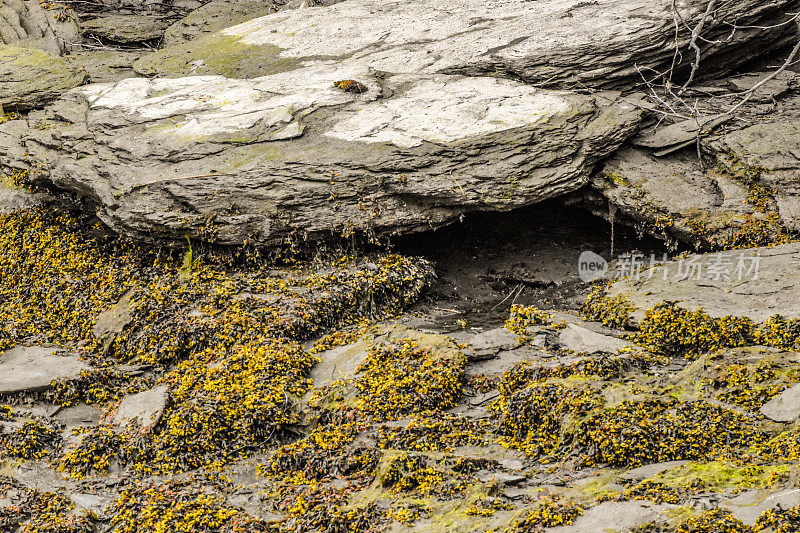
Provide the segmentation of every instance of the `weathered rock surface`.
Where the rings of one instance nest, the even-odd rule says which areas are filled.
[[[628,531],[634,528],[660,518],[666,518],[667,512],[676,506],[668,504],[657,504],[647,501],[625,501],[621,502],[604,502],[588,510],[570,525],[546,529],[550,533],[596,533],[600,531]]]
[[[113,42],[126,44],[146,42],[160,39],[170,23],[162,17],[155,15],[111,15],[88,20],[81,23],[83,33]]]
[[[746,316],[757,322],[762,322],[776,314],[791,318],[800,318],[800,242],[780,246],[694,255],[645,270],[614,283],[609,290],[608,296],[624,295],[636,308],[633,314],[634,319],[641,320],[646,310],[665,300],[678,301],[680,306],[691,310],[702,308],[712,316],[719,317],[728,315]]]
[[[756,211],[745,202],[748,192],[745,185],[727,176],[704,167],[696,154],[686,151],[660,158],[641,148],[630,147],[619,151],[607,162],[602,172],[593,177],[592,186],[614,206],[620,214],[643,225],[657,235],[699,245],[727,242],[752,219]]]
[[[746,491],[736,497],[723,500],[721,503],[731,511],[734,517],[751,526],[755,524],[761,514],[769,509],[789,509],[800,504],[800,489],[789,489],[775,492],[764,497],[763,491],[752,490]]]
[[[509,80],[438,75],[378,75],[363,67],[319,66],[254,80],[232,80],[219,77],[194,77],[170,80],[127,79],[113,85],[98,84],[71,92],[49,109],[42,125],[59,121],[58,129],[32,125],[24,139],[26,147],[50,171],[47,179],[57,186],[89,196],[100,205],[99,216],[114,229],[142,238],[191,236],[226,243],[274,243],[296,233],[314,236],[360,232],[380,235],[421,230],[444,224],[471,210],[505,210],[531,204],[584,186],[596,162],[618,147],[637,127],[641,113],[632,105],[607,99],[541,90]],[[368,91],[347,92],[333,86],[339,80],[358,80]]]
[[[21,48],[14,46],[0,46],[0,106],[8,110],[25,110],[41,107],[58,98],[65,92],[85,82],[87,78],[87,72],[71,65],[62,58],[52,56],[42,50]]]
[[[0,4],[0,43],[29,48],[38,48],[55,55],[71,49],[80,41],[80,35],[77,24],[77,18],[72,10],[52,4],[41,3],[36,0],[2,0]]]
[[[88,73],[90,83],[103,83],[116,82],[124,79],[138,76],[133,70],[133,63],[145,53],[140,50],[128,51],[109,49],[105,50],[77,51],[63,57],[76,68],[81,68]]]
[[[633,344],[627,341],[608,335],[598,333],[574,324],[568,324],[567,327],[559,331],[557,343],[560,347],[578,353],[587,353],[591,354],[603,352],[606,353],[614,353],[627,348],[631,348]]]
[[[30,208],[47,201],[48,195],[41,193],[34,193],[22,187],[16,186],[4,179],[0,178],[0,214],[3,214]]]
[[[218,31],[236,24],[242,23],[253,18],[264,16],[273,12],[274,8],[270,5],[258,0],[235,1],[225,0],[216,0],[204,5],[170,26],[163,35],[163,47],[173,47],[194,40],[204,35]]]
[[[618,151],[593,179],[592,186],[628,220],[633,220],[655,235],[669,239],[675,239],[705,248],[724,248],[759,245],[777,241],[800,230],[800,140],[800,98],[791,95],[775,103],[774,110],[764,114],[753,104],[743,107],[748,116],[727,125],[723,131],[710,131],[733,118],[720,113],[700,120],[702,136],[697,148],[697,122],[692,120],[658,128],[656,132],[631,139],[634,146]],[[781,95],[795,88],[796,74],[775,78],[769,94]],[[752,75],[734,80],[734,89],[745,89],[753,84]],[[687,140],[691,146],[682,151],[666,154],[661,149],[671,150],[684,144]],[[594,202],[598,214],[608,213],[607,206]]]
[[[800,151],[800,116],[783,117],[779,115],[777,120],[767,123],[753,125],[722,136],[709,139],[706,145],[707,149],[715,154],[717,161],[731,173],[748,173],[761,185],[767,187],[774,197],[778,209],[785,224],[794,231],[800,231]]]
[[[642,481],[650,478],[668,470],[688,464],[690,461],[683,460],[679,461],[670,461],[646,465],[629,470],[620,475],[620,479],[631,481]]]
[[[71,354],[57,354],[57,349],[37,346],[17,346],[0,354],[0,394],[11,394],[21,392],[33,392],[49,388],[52,380],[77,378],[82,370],[88,370],[89,366],[79,360],[77,355]]]
[[[253,20],[187,44],[158,51],[136,63],[137,71],[147,75],[219,74],[231,77],[254,77],[298,68],[311,62],[346,59],[382,71],[401,73],[459,73],[473,75],[500,75],[557,88],[590,87],[614,88],[638,83],[641,79],[636,67],[664,69],[673,61],[675,24],[671,0],[605,0],[601,2],[576,2],[572,0],[538,0],[535,4],[521,0],[493,0],[488,2],[406,1],[367,0],[358,2],[343,2],[331,7],[287,11]],[[776,0],[766,5],[761,0],[742,0],[717,6],[716,15],[706,23],[703,37],[711,41],[724,35],[726,45],[707,49],[704,54],[705,75],[732,70],[751,55],[741,53],[742,47],[767,53],[788,43],[795,30],[790,23],[770,30],[740,30],[729,38],[732,16],[741,27],[782,19],[780,14],[800,6],[798,0]],[[679,13],[687,25],[680,25],[680,44],[688,43],[691,23],[706,10],[707,1],[686,0],[678,3]]]
[[[777,422],[792,422],[800,417],[800,385],[795,385],[782,392],[782,393],[765,404],[760,408],[760,412],[766,417]]]
[[[169,399],[169,390],[167,385],[159,385],[148,390],[123,398],[114,414],[113,421],[116,425],[122,428],[131,428],[135,431],[142,433],[148,433],[160,420]]]

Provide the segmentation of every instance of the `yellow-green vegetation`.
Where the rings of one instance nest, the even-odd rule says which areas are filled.
[[[542,498],[536,506],[525,514],[523,518],[514,522],[510,527],[505,529],[508,532],[516,531],[523,532],[536,532],[540,531],[545,527],[553,527],[572,524],[575,520],[583,514],[583,508],[577,503],[558,494],[551,494]]]
[[[791,428],[776,435],[765,442],[754,444],[754,451],[760,456],[777,460],[781,460],[800,461],[800,429],[796,428]]]
[[[80,441],[61,457],[58,470],[67,473],[75,479],[81,479],[88,475],[107,473],[111,465],[111,461],[119,455],[127,440],[124,436],[119,434],[111,426],[95,426],[91,427],[82,427],[73,429],[73,434],[80,437]]]
[[[647,311],[635,336],[636,342],[651,351],[669,356],[678,356],[695,357],[721,348],[747,346],[755,343],[755,324],[749,318],[728,316],[717,318],[712,317],[702,310],[690,311],[683,308],[674,302],[664,302]]]
[[[683,401],[660,394],[638,394],[630,399],[609,403],[608,394],[614,386],[596,376],[572,374],[568,377],[551,377],[558,369],[539,371],[530,364],[521,364],[506,373],[500,385],[501,397],[494,407],[503,415],[499,426],[500,442],[543,461],[550,461],[555,456],[579,456],[585,465],[632,466],[679,459],[705,459],[732,449],[746,448],[765,439],[755,426],[755,418],[699,400]]]
[[[787,481],[795,465],[786,463],[776,464],[741,464],[741,461],[718,460],[707,462],[693,462],[686,465],[671,469],[656,476],[650,481],[661,485],[666,489],[697,492],[710,491],[724,491],[728,489],[767,488]]]
[[[391,420],[415,413],[436,409],[445,409],[455,406],[461,392],[463,371],[467,358],[453,346],[434,349],[413,339],[396,339],[389,342],[377,344],[370,348],[368,355],[358,370],[364,374],[356,383],[361,394],[355,406],[369,416],[381,420]]]
[[[512,305],[510,315],[505,324],[506,329],[520,336],[523,341],[528,339],[531,332],[529,328],[532,326],[544,326],[559,329],[566,327],[566,323],[555,321],[553,315],[546,311],[541,310],[534,306],[530,306]]]
[[[781,362],[769,357],[750,363],[745,362],[739,363],[727,364],[723,361],[716,362],[714,357],[709,357],[709,362],[714,364],[703,383],[717,400],[753,411],[758,409],[767,402],[784,391],[787,387],[800,382],[800,366],[787,362]]]
[[[12,490],[20,495],[16,499],[17,505],[0,509],[0,526],[5,531],[18,531],[22,533],[93,533],[97,531],[98,518],[92,513],[87,511],[74,512],[75,505],[63,491],[54,492],[25,489],[16,482],[10,479],[0,477],[0,497],[7,497]]]
[[[256,520],[242,510],[225,505],[224,498],[214,491],[214,487],[209,486],[206,491],[190,482],[169,482],[155,487],[143,485],[134,487],[124,491],[114,503],[115,513],[111,522],[120,533],[138,533],[143,531],[192,533],[200,531],[223,531],[233,533],[268,531],[267,525]]]
[[[777,509],[769,509],[760,516],[753,529],[757,532],[768,531],[771,533],[792,533],[800,531],[800,505],[785,510]]]
[[[294,405],[311,384],[304,377],[317,360],[296,343],[265,337],[259,342],[246,343],[226,354],[218,355],[213,352],[204,352],[181,363],[166,377],[173,390],[173,406],[166,412],[162,430],[154,435],[149,452],[150,460],[145,467],[160,465],[169,471],[196,468],[213,461],[233,459],[239,451],[265,445],[276,439],[285,428],[299,420]]]
[[[381,424],[377,429],[377,443],[379,448],[385,449],[389,448],[423,452],[431,451],[448,452],[453,452],[456,446],[475,446],[488,444],[492,441],[491,434],[494,430],[496,424],[488,419],[468,419],[454,415],[439,413],[426,413],[413,416],[404,427],[391,427]]]
[[[587,319],[599,322],[608,327],[619,329],[624,329],[630,327],[630,317],[634,309],[633,305],[622,295],[618,295],[614,297],[607,297],[608,283],[597,283],[593,289],[583,307],[582,312]]]
[[[732,533],[750,533],[753,529],[731,515],[731,511],[727,509],[718,508],[707,511],[699,516],[691,518],[677,526],[674,533],[715,533],[719,532]]]
[[[0,422],[5,421],[8,425],[0,424],[0,458],[9,457],[30,460],[40,459],[51,454],[61,441],[61,427],[55,422],[45,417],[31,415],[27,416],[16,416],[14,411],[9,405],[2,405],[0,409]]]
[[[645,315],[635,336],[635,341],[640,345],[655,353],[670,356],[684,356],[688,358],[695,358],[703,354],[724,348],[751,346],[758,344],[784,349],[798,346],[800,342],[800,327],[797,320],[788,320],[776,315],[760,326],[748,318],[731,316],[712,317],[702,309],[691,311],[681,307],[675,302],[664,302],[646,311]]]

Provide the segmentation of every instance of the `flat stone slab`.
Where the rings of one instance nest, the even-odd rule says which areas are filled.
[[[310,373],[310,377],[315,388],[323,387],[332,383],[338,380],[350,380],[357,377],[357,369],[366,358],[368,346],[363,342],[360,342],[350,345],[335,347],[317,355],[322,359],[318,364],[314,366]]]
[[[84,33],[92,35],[115,42],[128,44],[155,40],[160,39],[170,24],[164,17],[145,15],[110,15],[84,21],[81,26]]]
[[[624,480],[639,481],[644,480],[671,469],[688,464],[691,461],[683,460],[671,461],[646,465],[629,470],[620,475],[619,478]]]
[[[577,353],[586,353],[591,354],[603,352],[612,354],[624,349],[632,347],[632,343],[615,337],[598,333],[574,324],[569,324],[567,327],[559,331],[557,343],[562,348],[570,350]]]
[[[148,390],[125,397],[120,403],[113,417],[113,422],[122,429],[133,427],[141,433],[147,433],[158,424],[169,400],[169,389],[167,385],[158,385]]]
[[[550,533],[595,533],[608,531],[613,532],[625,532],[663,516],[668,511],[676,506],[668,504],[655,504],[651,502],[635,500],[637,501],[611,502],[604,502],[587,510],[570,525],[544,529]]]
[[[629,86],[642,80],[636,68],[664,70],[673,62],[675,23],[671,0],[605,0],[587,3],[573,0],[463,0],[456,3],[445,0],[366,0],[355,2],[341,2],[331,7],[294,10],[261,17],[186,44],[163,49],[137,62],[136,69],[144,75],[181,76],[196,74],[220,74],[232,77],[255,77],[327,61],[352,61],[381,71],[403,73],[461,73],[471,75],[499,75],[559,88]],[[756,44],[763,53],[789,43],[793,32],[790,24],[757,32],[739,32],[729,40],[730,27],[725,21],[742,25],[774,20],[795,4],[792,0],[776,0],[765,10],[762,0],[742,0],[717,6],[714,17],[705,23],[704,39],[725,39],[726,45],[708,50],[704,56],[705,75],[734,69],[752,54],[741,52],[744,45],[751,52]],[[677,5],[684,23],[680,27],[679,40],[682,51],[690,38],[689,29],[706,9],[707,0],[685,0]]]
[[[779,246],[694,255],[634,274],[613,284],[607,294],[612,297],[623,294],[636,308],[632,316],[640,322],[646,310],[665,300],[678,301],[679,306],[692,310],[702,308],[712,316],[719,317],[728,315],[748,317],[757,322],[762,322],[774,315],[779,314],[790,319],[800,317],[800,242]]]
[[[800,384],[789,388],[779,395],[763,405],[759,411],[766,417],[776,422],[792,422],[796,420],[800,417]]]
[[[720,501],[721,505],[730,509],[733,516],[747,525],[753,526],[760,516],[767,510],[776,508],[787,509],[800,505],[800,489],[787,489],[764,496],[763,491],[749,490],[733,498]]]
[[[140,238],[197,238],[230,244],[282,242],[288,236],[328,237],[363,232],[378,236],[426,230],[452,221],[468,210],[504,210],[530,205],[585,186],[596,163],[630,137],[640,122],[640,109],[602,95],[588,96],[538,89],[511,80],[442,75],[387,75],[361,66],[325,65],[249,80],[204,76],[170,79],[129,79],[113,84],[95,84],[72,91],[50,109],[41,123],[36,119],[25,138],[27,149],[44,162],[54,185],[91,197],[100,204],[98,216],[115,230]]]
[[[76,354],[57,354],[58,349],[38,346],[17,346],[0,354],[0,394],[11,394],[25,392],[34,392],[48,389],[53,380],[65,379],[69,380],[78,378],[82,370],[89,370],[90,366],[80,360]]]

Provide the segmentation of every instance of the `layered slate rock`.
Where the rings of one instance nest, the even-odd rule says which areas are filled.
[[[711,316],[720,317],[728,315],[749,317],[755,322],[764,322],[772,316],[778,314],[790,319],[800,318],[800,242],[778,246],[693,255],[647,269],[614,283],[609,290],[608,296],[615,297],[621,295],[628,299],[635,308],[632,316],[640,322],[645,311],[666,300],[678,302],[678,306],[691,310],[702,308]]]
[[[277,243],[292,235],[317,237],[358,233],[382,235],[423,230],[450,222],[469,210],[508,210],[572,191],[587,183],[592,168],[634,132],[641,118],[635,106],[605,98],[541,90],[510,80],[437,75],[387,75],[359,67],[321,65],[254,80],[232,80],[219,77],[192,77],[169,80],[128,79],[114,84],[98,84],[72,91],[32,123],[24,141],[27,149],[48,172],[48,182],[92,198],[98,205],[98,215],[114,229],[141,238],[200,238],[222,243]]]
[[[274,7],[259,0],[234,1],[228,0],[215,0],[204,5],[170,26],[163,35],[163,47],[176,46],[196,39],[200,37],[246,21],[255,18],[267,15],[274,11]]]
[[[18,46],[42,49],[54,55],[58,55],[73,48],[80,40],[80,35],[77,24],[77,17],[73,11],[63,6],[34,0],[1,0],[0,5],[0,43]]]
[[[56,99],[63,93],[82,84],[88,77],[86,71],[70,64],[61,58],[51,56],[45,52],[37,49],[26,49],[13,46],[0,46],[0,107],[16,110],[27,110],[43,106]]]
[[[787,109],[772,116],[769,122],[756,123],[739,129],[702,138],[698,149],[693,147],[667,155],[660,155],[646,146],[628,147],[616,153],[592,180],[593,188],[623,215],[642,224],[645,229],[658,236],[690,243],[703,248],[722,249],[779,242],[800,231],[800,116],[797,98],[782,104]]]
[[[316,62],[345,59],[388,72],[455,73],[474,75],[499,75],[549,87],[566,88],[602,87],[607,88],[627,87],[642,80],[637,68],[664,71],[672,64],[675,53],[675,16],[672,0],[606,0],[595,2],[578,2],[574,0],[472,0],[455,3],[444,0],[367,0],[356,2],[343,2],[330,7],[288,11],[259,18],[183,45],[166,48],[138,61],[135,69],[145,75],[180,76],[194,74],[217,74],[233,77],[255,77],[293,69]],[[746,59],[752,59],[752,49],[765,54],[788,44],[796,33],[792,24],[774,24],[785,19],[784,13],[800,8],[799,0],[741,0],[720,4],[704,26],[703,36],[707,43],[720,39],[721,44],[707,47],[703,54],[704,76],[729,72]],[[685,23],[679,26],[679,46],[685,49],[693,27],[706,10],[707,0],[684,0],[677,3],[678,13]],[[691,54],[686,54],[679,68],[689,68]],[[736,22],[741,29],[732,33],[730,23]]]
[[[112,15],[84,21],[81,25],[83,33],[101,38],[110,41],[126,44],[145,42],[160,39],[169,25],[168,21],[161,17],[154,15]]]

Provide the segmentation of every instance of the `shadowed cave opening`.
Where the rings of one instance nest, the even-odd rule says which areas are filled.
[[[420,317],[420,326],[446,332],[467,328],[488,328],[502,325],[514,304],[528,305],[568,312],[578,312],[592,288],[592,284],[583,282],[579,276],[579,255],[588,249],[609,261],[612,257],[611,241],[612,227],[608,221],[561,199],[553,199],[531,206],[506,212],[478,212],[466,215],[462,221],[439,229],[393,239],[393,249],[399,253],[426,257],[434,263],[438,278],[423,300],[410,310]],[[660,258],[669,251],[665,242],[646,235],[638,234],[632,227],[617,222],[614,226],[614,257],[629,253],[654,254]]]

